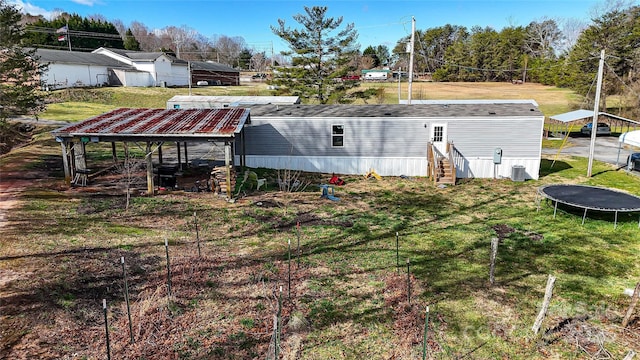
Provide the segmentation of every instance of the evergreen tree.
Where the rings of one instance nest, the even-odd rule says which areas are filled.
[[[617,9],[603,15],[595,20],[582,34],[568,56],[568,83],[575,91],[593,101],[595,91],[591,88],[597,73],[600,51],[605,49],[606,65],[603,81],[601,105],[602,109],[606,109],[606,95],[621,94],[625,89],[624,83],[629,83],[637,82],[638,66],[640,58],[637,50],[640,46],[640,7],[636,6],[626,9]]]
[[[38,91],[40,86],[39,77],[45,68],[38,64],[35,53],[35,49],[28,49],[23,47],[21,42],[24,36],[24,29],[19,23],[22,16],[15,6],[7,4],[6,0],[0,0],[0,122],[5,122],[8,117],[16,115],[31,114],[35,115],[45,109],[44,95]]]
[[[371,58],[373,68],[380,66],[381,61],[379,59],[375,49],[371,46],[368,46],[363,52],[363,56],[367,56],[367,57]]]
[[[124,42],[124,49],[129,50],[136,51],[140,51],[140,44],[136,38],[134,36],[130,28],[126,31]]]
[[[306,14],[299,14],[292,16],[302,27],[298,29],[293,29],[285,26],[285,20],[278,19],[278,26],[271,26],[272,31],[289,45],[290,50],[282,54],[292,56],[292,67],[279,67],[273,83],[284,87],[288,92],[322,104],[330,102],[341,102],[345,100],[349,89],[357,86],[357,82],[341,82],[335,80],[355,69],[352,62],[353,55],[357,50],[356,45],[357,33],[352,23],[341,29],[343,18],[327,17],[327,7],[304,7]]]
[[[66,27],[67,31],[58,33],[54,31],[49,32],[28,31],[23,40],[24,45],[31,46],[66,49],[70,37],[71,46],[73,50],[80,51],[92,51],[100,47],[124,49],[123,40],[114,25],[107,21],[84,18],[77,14],[70,14],[64,13],[50,21],[42,18],[31,24],[26,30],[33,28],[46,28],[58,30]],[[65,41],[59,41],[59,37],[65,35]]]

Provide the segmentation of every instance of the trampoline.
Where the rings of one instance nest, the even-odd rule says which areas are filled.
[[[556,215],[558,203],[579,209],[584,209],[584,214],[582,220],[582,224],[584,224],[588,209],[603,212],[615,212],[614,228],[617,227],[618,212],[624,212],[628,213],[635,212],[640,212],[640,197],[629,194],[624,192],[601,187],[583,185],[559,184],[542,186],[538,190],[538,195],[546,198],[554,202],[554,219]],[[540,200],[538,197],[538,211],[540,207]],[[638,226],[640,229],[640,220]]]

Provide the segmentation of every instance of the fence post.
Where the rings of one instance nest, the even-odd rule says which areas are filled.
[[[549,304],[551,299],[556,278],[552,275],[548,275],[548,281],[546,287],[545,294],[542,306],[532,328],[535,334],[538,334],[540,328],[548,310]]]
[[[297,266],[299,269],[300,265],[300,235],[301,237],[300,230],[300,223],[298,220],[297,224],[296,229],[297,227]]]
[[[399,235],[397,231],[396,233],[396,262],[397,272],[398,274],[400,270],[399,269],[400,266],[399,261]]]
[[[171,287],[171,279],[170,262],[168,246],[168,240],[169,239],[165,238],[166,262],[167,260],[167,280],[168,292],[168,296],[171,297],[172,296]]]
[[[491,239],[491,247],[490,268],[490,284],[493,286],[495,283],[495,263],[498,249],[499,239],[500,238],[495,237]]]
[[[291,241],[292,240],[288,239],[288,300],[291,301]]]
[[[410,274],[410,260],[408,257],[406,261],[407,267],[407,289],[408,303],[410,306],[411,302],[411,293]]]
[[[194,221],[196,234],[197,246],[198,253],[198,257],[201,257],[201,251],[199,235],[198,221],[197,220],[196,212],[194,211],[193,215],[194,217]]]
[[[128,318],[130,334],[130,343],[134,343],[131,315],[130,306],[127,278],[125,264],[125,259],[122,255],[121,259],[123,274],[125,289],[125,302],[126,300]]]
[[[422,359],[425,360],[426,358],[427,348],[428,332],[429,312],[429,306],[426,306],[426,313],[425,324],[424,333],[423,338],[424,336],[423,345],[423,354]]]
[[[634,309],[638,302],[640,295],[640,283],[639,281],[636,285],[634,292],[632,296],[631,302],[624,318],[622,324],[622,328],[626,328],[630,320],[633,313]]]
[[[108,325],[107,310],[106,299],[103,299],[103,309],[105,326],[106,340],[107,355],[107,359],[109,360],[111,359],[110,352],[110,347],[109,330]]]

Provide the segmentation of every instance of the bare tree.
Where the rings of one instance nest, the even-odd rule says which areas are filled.
[[[614,12],[618,12],[631,7],[635,4],[635,0],[608,0],[595,4],[590,10],[590,15],[591,19],[597,19],[603,16],[608,13]]]
[[[144,171],[146,167],[146,161],[143,159],[137,158],[130,153],[127,143],[125,141],[124,146],[125,153],[123,162],[116,165],[117,172],[122,176],[119,182],[124,187],[126,199],[125,202],[125,210],[128,210],[130,203],[131,193],[134,188],[145,183],[146,179],[144,175]]]
[[[574,18],[568,18],[561,21],[561,27],[562,37],[560,43],[558,45],[557,52],[560,54],[565,54],[569,52],[574,46],[582,33],[588,26],[586,22],[580,19]]]
[[[237,64],[237,60],[241,52],[246,46],[245,40],[241,37],[230,37],[223,35],[216,38],[214,42],[214,46],[216,51],[217,61],[218,62],[231,66],[235,66]]]
[[[537,58],[550,59],[555,57],[555,50],[559,47],[562,38],[562,34],[557,24],[556,20],[547,18],[545,17],[538,21],[534,21],[529,24],[526,29],[526,35],[525,48],[527,52]]]
[[[268,59],[266,58],[264,53],[254,53],[251,59],[251,66],[254,70],[262,72],[266,69],[268,63]]]

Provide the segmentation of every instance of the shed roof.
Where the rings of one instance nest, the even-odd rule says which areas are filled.
[[[237,106],[245,105],[264,104],[297,104],[301,102],[299,96],[209,96],[191,95],[193,96],[185,95],[175,95],[167,101],[168,103],[179,102],[202,103],[224,103],[233,104]]]
[[[191,64],[191,69],[194,70],[216,71],[219,72],[228,72],[239,73],[240,71],[229,66],[218,63],[211,62],[193,61]]]
[[[67,51],[48,49],[36,49],[36,55],[38,56],[41,63],[57,63],[72,64],[95,65],[119,68],[131,69],[132,67],[127,64],[101,54],[83,52],[73,51]]]
[[[580,120],[588,118],[592,118],[594,113],[593,110],[585,110],[582,109],[569,112],[556,115],[550,117],[550,119],[562,122],[568,122]]]
[[[534,104],[528,103],[482,103],[478,104],[456,103],[451,104],[444,103],[440,104],[413,104],[409,105],[391,104],[359,105],[255,105],[250,107],[252,116],[279,117],[289,117],[293,118],[300,117],[363,118],[460,118],[468,118],[472,117],[481,118],[493,117],[497,118],[514,117],[543,117],[543,113]]]
[[[619,142],[622,143],[633,146],[638,147],[640,147],[640,130],[636,130],[636,131],[627,132],[620,135],[619,138]]]
[[[143,109],[121,108],[107,113],[90,118],[79,123],[72,124],[52,131],[52,135],[63,138],[80,137],[97,137],[102,140],[109,141],[116,139],[133,139],[152,141],[157,140],[182,139],[196,140],[201,139],[205,140],[213,138],[229,138],[240,132],[245,123],[249,121],[249,110],[237,108],[215,109]]]
[[[150,52],[134,51],[122,49],[110,48],[105,48],[103,47],[93,51],[95,52],[103,49],[130,59],[140,61],[154,61],[163,55],[167,57],[174,64],[182,64],[186,65],[187,61],[182,60],[172,55],[162,52]]]
[[[551,120],[559,121],[565,123],[587,119],[592,119],[594,114],[594,110],[587,110],[581,109],[569,112],[556,115],[550,117]],[[615,115],[604,112],[599,112],[597,116],[603,116],[618,120],[636,124],[640,124],[639,122],[629,119]]]

